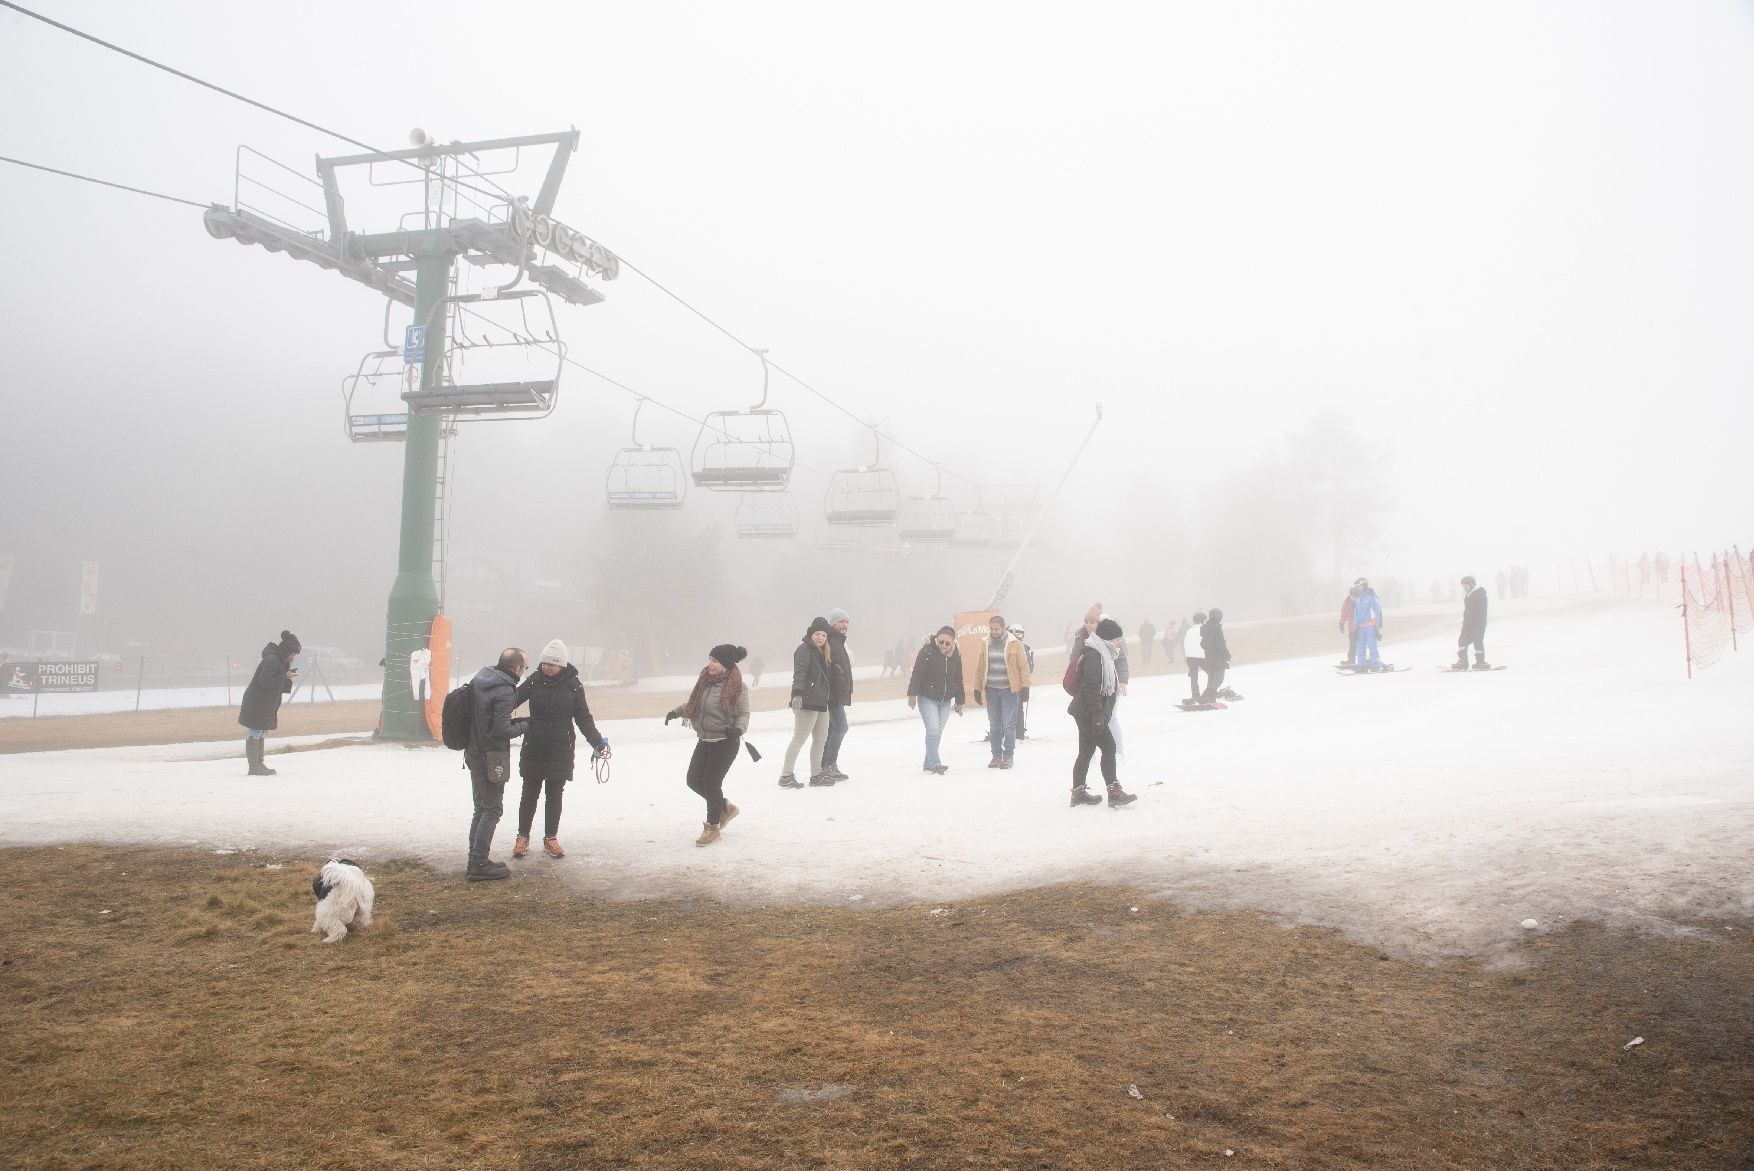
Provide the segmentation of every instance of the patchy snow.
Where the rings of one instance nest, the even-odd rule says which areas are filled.
[[[1331,669],[1332,656],[1240,668],[1230,681],[1249,698],[1224,711],[1180,713],[1181,676],[1140,679],[1122,704],[1128,752],[1120,776],[1141,799],[1127,810],[1066,807],[1075,733],[1056,679],[1043,679],[1014,771],[986,770],[985,712],[973,708],[946,733],[947,777],[921,774],[922,727],[900,700],[856,704],[841,762],[854,779],[833,789],[777,789],[790,713],[758,713],[749,737],[766,755],[758,766],[741,757],[726,787],[743,814],[714,847],[695,848],[703,805],[682,783],[693,735],[655,719],[603,723],[616,749],[612,783],[598,786],[585,766],[567,792],[564,862],[532,857],[516,869],[548,868],[592,893],[615,897],[697,894],[727,899],[874,906],[913,900],[938,905],[993,891],[1078,879],[1135,883],[1191,906],[1258,909],[1289,922],[1331,925],[1357,940],[1420,959],[1507,954],[1533,917],[1545,933],[1581,918],[1653,930],[1683,930],[1692,918],[1754,913],[1754,721],[1754,649],[1685,680],[1673,607],[1653,602],[1591,602],[1566,609],[1544,607],[1494,616],[1487,650],[1507,671],[1453,676],[1435,669],[1453,655],[1453,637],[1385,643],[1385,655],[1413,671],[1352,678]],[[385,858],[414,856],[460,871],[471,805],[460,753],[368,741],[269,757],[279,777],[247,779],[235,742],[0,756],[0,845],[99,840]],[[509,854],[518,793],[511,785],[495,853]]]

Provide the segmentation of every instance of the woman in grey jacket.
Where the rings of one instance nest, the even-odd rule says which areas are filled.
[[[750,719],[749,696],[737,665],[746,657],[746,649],[726,643],[713,647],[687,702],[666,714],[665,723],[679,716],[699,737],[687,771],[687,786],[707,801],[706,821],[695,845],[704,847],[718,840],[724,827],[741,811],[723,795],[723,781],[736,756]]]
[[[795,763],[805,739],[811,739],[811,769],[808,784],[817,787],[832,786],[836,781],[824,772],[824,753],[829,723],[829,707],[832,700],[833,661],[828,647],[830,627],[825,617],[816,617],[795,652],[790,705],[794,715],[794,732],[786,753],[779,785],[791,789],[805,787],[794,775]]]

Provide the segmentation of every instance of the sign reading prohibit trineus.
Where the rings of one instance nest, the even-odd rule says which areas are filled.
[[[97,689],[99,663],[95,661],[83,662],[54,662],[6,663],[0,667],[0,690],[7,694],[62,693],[78,693],[91,692]]]

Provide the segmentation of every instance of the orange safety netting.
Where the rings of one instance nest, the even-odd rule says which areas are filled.
[[[1712,555],[1708,566],[1696,555],[1681,567],[1682,588],[1681,605],[1689,667],[1706,667],[1718,661],[1726,649],[1739,649],[1739,644],[1754,628],[1754,568],[1736,550]]]

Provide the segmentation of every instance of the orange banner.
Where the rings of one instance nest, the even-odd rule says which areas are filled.
[[[442,710],[445,698],[450,688],[449,682],[452,651],[452,624],[447,615],[439,614],[433,619],[428,646],[431,656],[428,671],[428,683],[425,717],[428,728],[435,740],[442,739]]]
[[[962,661],[965,691],[971,703],[976,691],[984,691],[987,666],[987,641],[990,635],[988,624],[992,617],[999,616],[999,611],[958,612],[954,619],[957,642]]]

